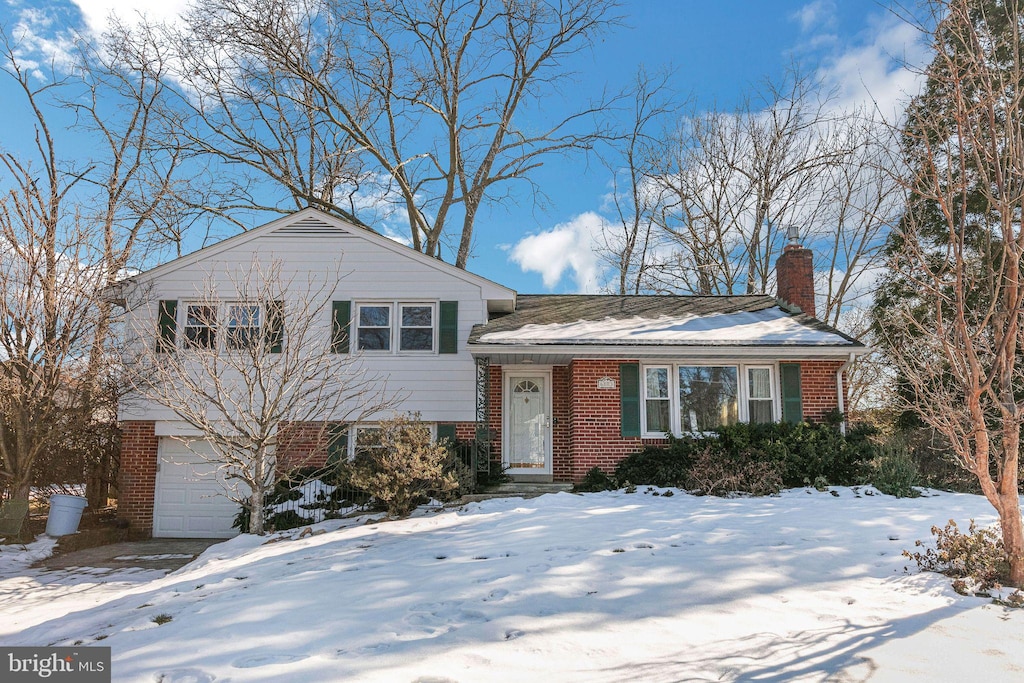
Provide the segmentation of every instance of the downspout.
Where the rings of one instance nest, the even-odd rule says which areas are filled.
[[[840,431],[845,436],[847,429],[847,424],[845,404],[845,393],[843,383],[843,375],[856,359],[856,354],[851,352],[848,359],[837,371],[836,375],[837,397],[838,409],[843,416],[843,420],[840,424]]]

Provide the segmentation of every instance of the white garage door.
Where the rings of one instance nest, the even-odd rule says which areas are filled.
[[[158,537],[203,538],[225,538],[237,535],[238,530],[231,527],[239,506],[224,495],[223,478],[216,465],[193,452],[181,442],[169,437],[161,437],[158,452],[159,461],[156,477],[153,536]],[[211,453],[206,443],[194,442],[191,449],[204,453]]]

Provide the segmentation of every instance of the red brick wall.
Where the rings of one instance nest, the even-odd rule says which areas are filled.
[[[488,425],[491,431],[490,459],[494,467],[500,470],[502,455],[502,412],[503,382],[502,365],[490,365],[489,370],[489,382]]]
[[[552,473],[554,481],[570,481],[572,477],[572,426],[571,411],[570,370],[568,366],[555,366],[552,370]]]
[[[621,436],[621,400],[619,382],[619,366],[622,360],[588,360],[578,359],[571,364],[569,374],[571,439],[571,469],[569,478],[562,478],[556,474],[555,480],[570,480],[577,482],[595,465],[610,474],[622,458],[640,450],[643,446],[665,444],[665,440],[655,439],[625,438]],[[844,361],[802,361],[801,366],[801,385],[804,420],[820,423],[828,412],[838,407],[836,387],[836,373]],[[616,380],[616,390],[597,390],[597,379],[608,376]]]
[[[577,359],[570,366],[571,415],[572,429],[571,439],[572,457],[571,481],[579,482],[588,470],[596,466],[608,473],[612,473],[619,461],[629,454],[639,451],[644,445],[665,443],[665,440],[621,436],[621,401],[619,371],[620,360],[599,360]],[[616,389],[597,389],[597,380],[603,377],[612,377],[615,381]]]
[[[121,441],[120,473],[118,487],[118,516],[130,523],[129,531],[132,538],[147,538],[152,535],[156,471],[159,439],[155,434],[155,421],[123,421],[121,425],[122,436]]]
[[[838,398],[836,382],[836,373],[845,361],[802,361],[801,366],[801,394],[803,417],[806,422],[822,422],[826,413],[838,408]],[[846,390],[846,378],[844,373],[844,393]]]
[[[296,422],[282,427],[279,431],[278,469],[284,471],[305,467],[321,467],[326,464],[327,454],[327,440],[328,436],[325,422]]]

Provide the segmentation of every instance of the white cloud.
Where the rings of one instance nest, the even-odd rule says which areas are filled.
[[[835,27],[836,19],[836,3],[832,0],[816,0],[803,6],[789,16],[799,23],[801,31],[806,33],[814,29]]]
[[[187,0],[161,0],[161,2],[149,2],[141,3],[136,0],[72,0],[80,9],[87,28],[93,35],[102,35],[112,14],[127,22],[134,23],[142,17],[152,21],[160,21],[174,22],[189,4]]]
[[[519,265],[524,271],[540,273],[545,287],[552,290],[571,270],[577,292],[582,293],[594,293],[600,291],[600,265],[596,249],[607,226],[606,219],[594,212],[586,212],[565,223],[556,224],[552,229],[523,238],[511,249],[510,260]]]
[[[870,40],[851,46],[827,59],[819,73],[826,85],[835,89],[838,96],[837,106],[850,108],[860,105],[870,105],[877,108],[880,114],[893,122],[901,115],[909,98],[918,92],[923,81],[921,76],[909,67],[920,66],[930,61],[930,51],[924,36],[914,27],[890,14],[871,18],[866,34]]]
[[[33,76],[41,81],[49,80],[48,70],[51,66],[59,72],[67,72],[73,65],[75,43],[80,36],[100,37],[106,29],[110,18],[113,14],[132,25],[144,17],[150,20],[174,22],[188,6],[188,0],[164,0],[159,3],[140,3],[136,0],[72,0],[41,5],[14,0],[3,2],[10,18],[9,31],[16,44],[15,55],[23,68],[30,69]]]

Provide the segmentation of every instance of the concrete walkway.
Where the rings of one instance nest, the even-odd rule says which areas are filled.
[[[139,541],[115,543],[51,556],[39,562],[34,566],[45,569],[64,569],[85,567],[119,569],[136,568],[165,570],[169,572],[178,569],[194,559],[209,547],[226,539],[174,539],[162,538]]]

